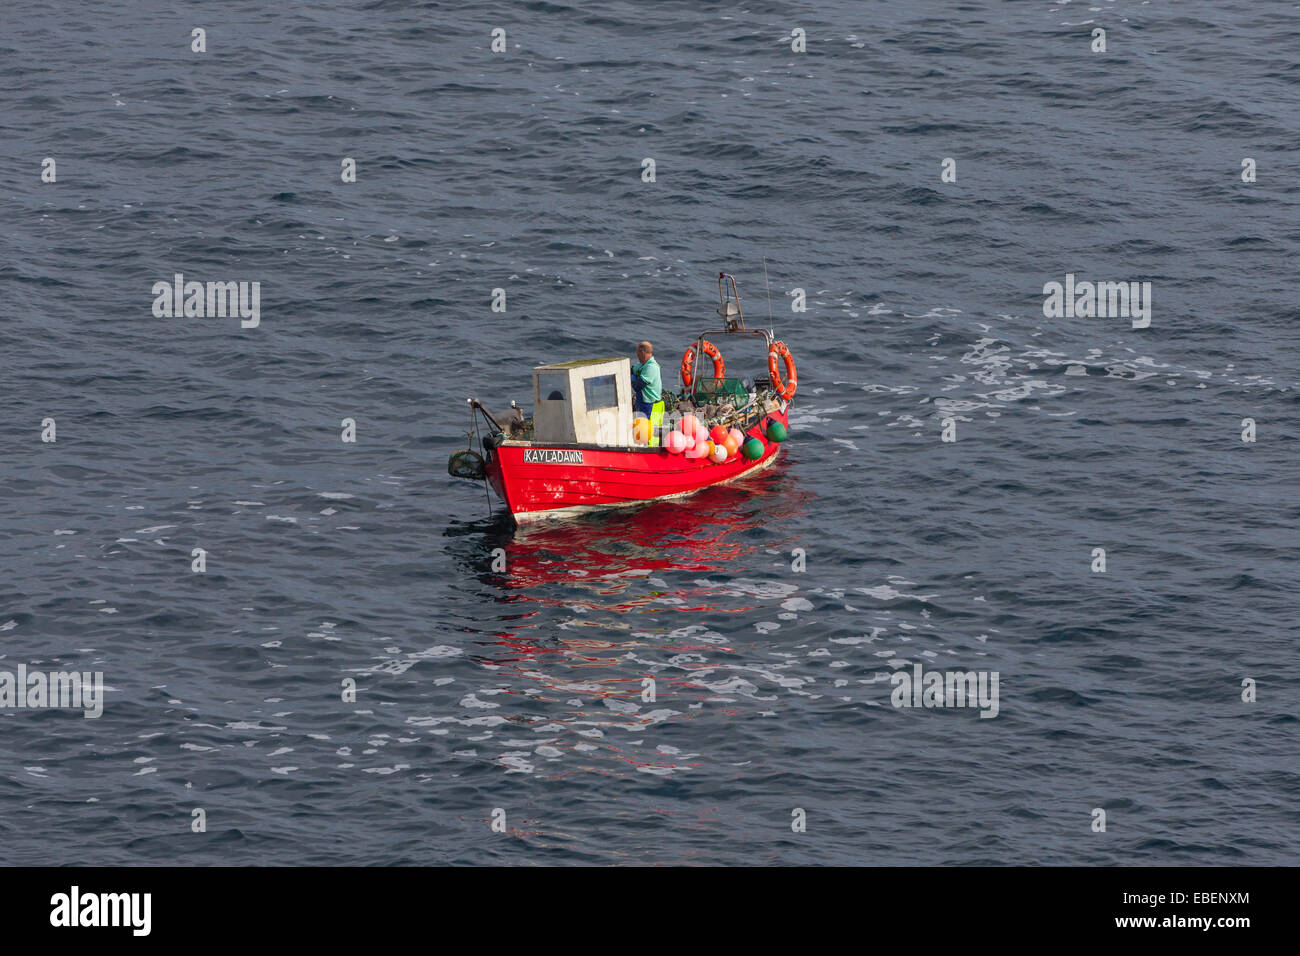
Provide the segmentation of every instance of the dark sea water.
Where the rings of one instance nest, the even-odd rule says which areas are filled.
[[[101,670],[110,690],[99,720],[72,710],[0,709],[0,837],[7,863],[1296,864],[1300,828],[1298,472],[1300,428],[1300,5],[1294,2],[684,3],[384,3],[95,3],[0,6],[0,669]],[[632,352],[638,339],[653,339],[670,384],[687,340],[714,323],[718,269],[736,274],[750,324],[767,324],[766,259],[775,329],[796,355],[800,384],[781,461],[759,477],[670,504],[515,533],[481,485],[447,476],[446,456],[465,445],[467,398],[529,404],[531,365]],[[890,673],[914,667],[998,672],[1000,710],[894,708]],[[154,317],[152,286],[178,273],[200,281],[260,281],[262,319]],[[1078,279],[1152,282],[1151,327],[1117,317],[1045,318],[1043,284]],[[730,367],[760,372],[763,355],[726,344]],[[192,548],[207,550],[207,573],[191,572]]]

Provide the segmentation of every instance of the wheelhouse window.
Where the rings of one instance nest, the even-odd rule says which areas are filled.
[[[567,401],[568,374],[563,372],[543,372],[538,374],[538,399],[542,401]]]
[[[584,386],[586,405],[588,411],[606,408],[618,407],[616,380],[614,375],[610,375],[590,377],[584,380]]]

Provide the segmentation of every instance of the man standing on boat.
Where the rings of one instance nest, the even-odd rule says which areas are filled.
[[[631,366],[634,395],[633,407],[636,414],[650,420],[650,447],[659,446],[659,431],[663,421],[665,407],[662,397],[662,383],[660,366],[654,358],[652,342],[642,340],[637,347],[637,362]]]

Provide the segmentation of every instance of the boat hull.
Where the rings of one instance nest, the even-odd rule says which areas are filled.
[[[738,455],[720,464],[669,453],[662,448],[602,447],[587,445],[549,445],[528,442],[506,441],[491,450],[487,463],[487,477],[518,524],[577,516],[589,512],[684,497],[711,486],[733,482],[772,465],[779,453],[780,445],[765,438],[767,424],[774,421],[788,427],[787,411],[781,410],[764,417],[746,432],[746,437],[757,437],[764,443],[763,455],[752,461]]]

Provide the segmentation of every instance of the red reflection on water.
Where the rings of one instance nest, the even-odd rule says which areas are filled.
[[[499,630],[482,645],[499,649],[477,660],[516,676],[548,659],[572,668],[609,670],[609,679],[587,678],[616,686],[624,655],[632,648],[670,646],[677,653],[693,651],[727,652],[726,646],[671,640],[670,632],[693,621],[670,617],[677,611],[698,620],[710,614],[737,614],[753,609],[754,602],[726,587],[693,581],[685,586],[652,585],[648,578],[682,571],[700,574],[769,574],[773,563],[785,560],[790,540],[773,537],[773,527],[795,528],[789,518],[802,510],[803,502],[790,475],[780,466],[735,485],[708,488],[688,498],[599,514],[587,518],[518,528],[507,539],[487,544],[505,549],[506,569],[488,578],[510,605],[516,625]],[[633,691],[611,686],[602,696],[632,696]],[[569,611],[558,629],[557,609]],[[766,549],[779,554],[761,556]]]
[[[508,556],[504,587],[519,591],[554,583],[583,586],[598,594],[622,593],[630,583],[653,572],[681,570],[703,572],[733,570],[739,559],[758,550],[758,545],[745,540],[745,535],[788,513],[791,506],[784,502],[782,485],[768,479],[776,475],[762,475],[743,484],[707,489],[689,498],[628,509],[577,520],[520,528],[504,547]]]

